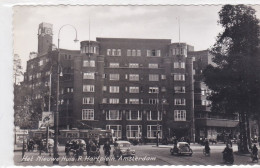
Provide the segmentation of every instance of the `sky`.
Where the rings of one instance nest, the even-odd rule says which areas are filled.
[[[57,47],[57,35],[60,27],[65,24],[72,24],[77,30],[79,41],[89,40],[94,40],[98,37],[125,38],[171,39],[173,43],[179,41],[179,31],[178,16],[180,19],[180,41],[194,46],[196,51],[210,48],[214,43],[218,34],[223,29],[217,24],[218,18],[218,13],[222,6],[214,5],[195,5],[193,6],[17,6],[13,8],[13,17],[14,54],[18,54],[22,60],[23,72],[26,68],[26,62],[29,58],[29,53],[33,51],[37,52],[38,39],[37,35],[38,31],[38,27],[41,22],[53,23],[53,42]],[[80,50],[80,43],[74,43],[75,35],[75,30],[70,27],[65,27],[61,30],[60,39],[60,48]],[[254,6],[257,12],[260,10],[260,6]],[[256,15],[260,17],[260,12]]]

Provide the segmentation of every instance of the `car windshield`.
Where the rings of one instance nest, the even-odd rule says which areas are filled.
[[[120,143],[119,146],[122,147],[130,147],[130,144],[128,143]]]

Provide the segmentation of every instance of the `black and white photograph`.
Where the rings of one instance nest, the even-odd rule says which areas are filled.
[[[220,5],[57,5],[16,5],[12,7],[13,13],[13,98],[13,164],[17,166],[67,166],[129,166],[170,165],[174,166],[215,165],[221,166],[240,165],[259,165],[260,129],[260,5],[222,4]]]

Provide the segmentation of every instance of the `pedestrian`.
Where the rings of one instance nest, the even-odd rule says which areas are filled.
[[[91,142],[92,141],[88,140],[86,146],[87,156],[90,156]]]
[[[43,148],[43,141],[41,140],[39,144],[39,155],[41,155]]]

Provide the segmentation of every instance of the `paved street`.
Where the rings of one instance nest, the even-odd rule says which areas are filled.
[[[161,145],[159,148],[153,145],[142,145],[132,146],[132,148],[136,150],[136,159],[139,159],[139,161],[128,161],[124,160],[118,161],[114,160],[109,162],[110,165],[224,165],[222,158],[222,152],[225,146],[224,144],[211,145],[211,156],[204,156],[202,152],[203,148],[204,147],[196,144],[191,144],[191,148],[193,149],[193,156],[172,156],[170,153],[170,146]],[[26,152],[25,155],[29,159],[26,161],[21,161],[21,151],[16,151],[14,154],[14,159],[15,165],[23,165],[21,166],[30,165],[52,165],[52,161],[48,160],[52,158],[49,154],[43,152],[40,158],[39,153],[35,151],[36,152]],[[61,166],[68,165],[94,165],[94,163],[90,161],[84,161],[85,155],[81,161],[65,161],[64,145],[59,147],[60,155],[60,160],[61,158],[60,164]],[[234,164],[240,164],[247,165],[260,164],[260,163],[252,163],[249,155],[239,155],[235,152],[237,152],[237,146],[234,144],[233,149],[235,153],[234,156],[235,160]],[[95,165],[104,165],[104,161],[102,160],[95,162]],[[101,146],[101,158],[104,156],[103,151]]]

